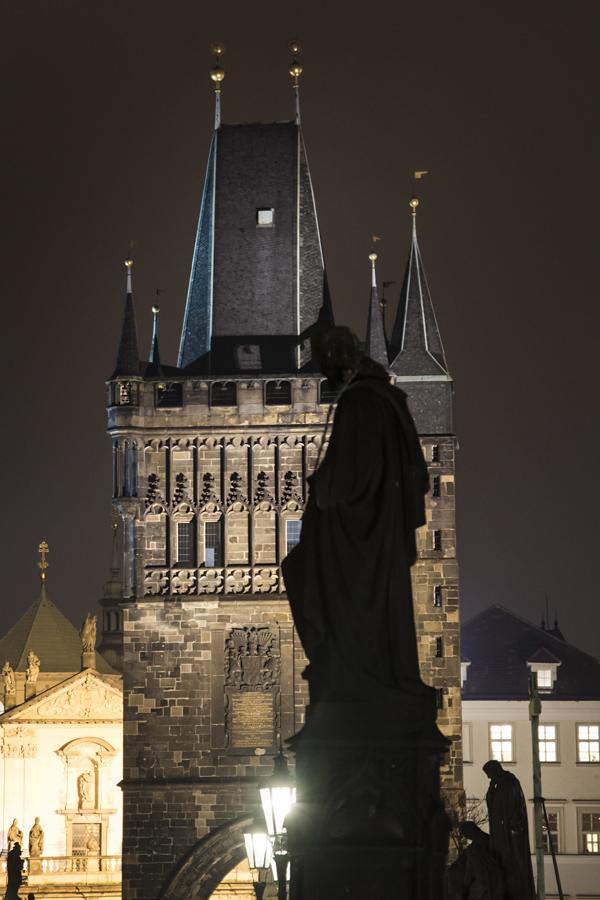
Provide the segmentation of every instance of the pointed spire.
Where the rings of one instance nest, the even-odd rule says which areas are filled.
[[[389,363],[382,310],[378,295],[376,269],[377,254],[372,253],[368,256],[371,263],[371,287],[365,347],[365,352],[369,357],[387,368]]]
[[[49,545],[44,539],[39,543],[38,551],[40,558],[37,565],[40,571],[40,579],[43,586],[47,578],[46,571],[48,569],[49,565],[46,558],[49,552]]]
[[[162,371],[160,360],[158,333],[158,317],[160,310],[159,305],[152,305],[153,322],[151,343],[148,366],[146,368],[146,375],[160,375]]]
[[[220,127],[221,121],[221,85],[225,76],[225,72],[220,63],[221,58],[225,51],[224,45],[216,43],[211,46],[211,51],[215,60],[215,64],[211,70],[210,77],[214,84],[215,100],[215,106],[214,129],[216,130]]]
[[[449,377],[447,364],[423,265],[418,241],[416,220],[419,200],[414,196],[409,203],[412,216],[412,230],[410,251],[391,340],[393,359],[391,367],[396,374],[404,376],[434,376]],[[424,172],[414,174],[421,176]]]
[[[139,353],[138,349],[137,332],[133,302],[132,277],[133,260],[129,258],[124,261],[127,273],[126,286],[126,299],[124,315],[117,357],[116,367],[111,378],[119,376],[138,376],[140,372]]]
[[[299,80],[303,71],[303,67],[300,61],[299,56],[302,50],[301,45],[296,41],[292,41],[289,46],[293,58],[290,63],[289,69],[289,73],[293,80],[293,85],[295,96],[295,124],[299,126],[301,123],[300,98],[299,93]]]

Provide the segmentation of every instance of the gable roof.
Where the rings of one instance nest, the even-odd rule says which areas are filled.
[[[531,661],[561,662],[554,688],[547,699],[568,700],[600,699],[600,662],[590,655],[499,605],[494,605],[464,624],[461,630],[462,651],[471,662],[462,692],[463,700],[484,699],[527,700],[529,669],[527,663]]]
[[[70,721],[83,720],[96,721],[112,721],[122,718],[122,684],[114,678],[104,676],[94,669],[86,669],[75,674],[20,704],[5,711],[0,717],[0,724],[10,720],[22,720],[26,721],[39,720]]]
[[[47,596],[46,588],[43,583],[39,598],[33,603],[0,641],[0,666],[8,659],[16,672],[24,672],[27,667],[27,654],[31,648],[41,658],[40,672],[78,673],[82,666],[82,645],[79,633],[75,627]],[[107,674],[117,674],[101,655],[96,650],[96,667],[99,672]]]

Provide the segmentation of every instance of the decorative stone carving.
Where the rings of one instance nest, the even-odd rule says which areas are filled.
[[[27,657],[26,680],[28,684],[34,685],[37,681],[40,669],[40,659],[34,651],[30,649]]]
[[[237,472],[235,471],[231,473],[229,478],[230,486],[227,498],[227,504],[232,505],[237,502],[245,502],[247,499],[244,493],[243,486],[243,477]]]
[[[111,689],[91,673],[87,673],[82,679],[77,681],[69,687],[58,692],[47,700],[41,702],[31,711],[35,718],[49,720],[100,720],[120,718],[122,714],[122,699],[120,695]]]
[[[209,594],[220,593],[223,591],[223,585],[224,581],[223,574],[223,569],[200,569],[198,579],[199,593],[205,593]]]
[[[160,481],[159,476],[154,473],[148,474],[148,483],[145,501],[145,505],[147,508],[151,506],[162,499],[159,491]]]
[[[6,694],[14,694],[16,691],[16,685],[14,671],[9,661],[7,660],[2,668],[2,672],[4,683],[4,690]]]
[[[275,634],[268,628],[257,628],[253,626],[232,629],[225,643],[225,685],[242,690],[271,689],[277,684],[279,677],[279,657],[275,655],[276,647]]]
[[[215,478],[213,474],[207,471],[202,477],[202,489],[200,497],[200,505],[206,505],[210,501],[214,501],[219,500],[216,491]]]
[[[169,584],[168,571],[153,569],[146,572],[144,582],[144,592],[146,596],[150,595],[153,596],[167,593]]]
[[[15,817],[7,833],[8,851],[11,851],[17,842],[22,848],[23,836],[23,831],[19,828],[17,819]]]
[[[44,847],[44,832],[41,826],[39,817],[35,817],[34,824],[30,830],[29,835],[29,854],[30,858],[35,857],[39,857],[42,855]]]
[[[78,809],[80,810],[92,807],[93,805],[92,797],[93,785],[93,773],[87,770],[78,774],[77,781]]]
[[[236,568],[228,571],[226,578],[226,589],[227,593],[247,593],[250,591],[251,581],[251,576],[250,569],[244,568]]]
[[[298,483],[299,480],[297,474],[290,470],[284,473],[281,499],[284,504],[292,500],[299,502],[301,502],[302,498]]]
[[[274,498],[269,486],[270,477],[262,470],[256,474],[256,487],[254,501],[257,504],[265,502],[263,501],[268,501],[272,502]]]
[[[37,745],[35,739],[35,733],[32,728],[20,725],[14,726],[7,724],[4,730],[4,737],[2,744],[1,753],[4,758],[33,758],[37,756]]]
[[[254,571],[253,584],[254,591],[258,593],[273,593],[278,591],[279,581],[278,568],[261,568]]]
[[[194,593],[194,589],[196,584],[196,576],[194,570],[188,569],[174,571],[172,579],[172,589],[174,594],[189,594]]]

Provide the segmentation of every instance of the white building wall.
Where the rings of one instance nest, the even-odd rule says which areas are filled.
[[[559,869],[565,897],[600,898],[600,857],[582,853],[580,821],[582,812],[600,811],[600,763],[581,763],[577,761],[577,724],[600,723],[600,701],[558,701],[542,698],[542,713],[539,724],[557,724],[558,744],[558,763],[542,763],[542,789],[548,811],[558,810],[560,823],[560,840]],[[512,725],[514,753],[514,762],[502,762],[503,766],[520,780],[528,805],[531,847],[535,848],[533,829],[533,791],[531,730],[527,701],[487,701],[463,700],[464,750],[471,761],[464,761],[464,784],[467,798],[485,799],[489,781],[481,768],[492,757],[489,726],[493,723],[504,723]],[[547,897],[557,896],[551,858],[547,856],[545,866]]]

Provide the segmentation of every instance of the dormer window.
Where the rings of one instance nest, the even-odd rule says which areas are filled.
[[[557,678],[558,668],[561,664],[561,661],[545,648],[540,648],[527,662],[530,671],[535,673],[537,677],[537,688],[540,693],[549,693],[553,691]]]
[[[258,208],[256,214],[256,221],[257,227],[272,227],[274,223],[274,208]]]

